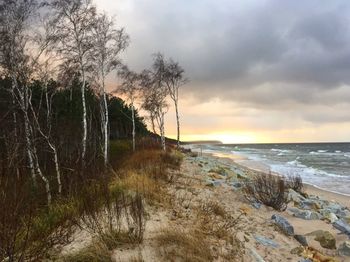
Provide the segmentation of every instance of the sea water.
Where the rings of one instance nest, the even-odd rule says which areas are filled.
[[[272,172],[287,176],[294,175],[300,175],[304,182],[326,190],[343,194],[350,195],[350,143],[295,143],[291,144],[229,144],[207,145],[202,146],[204,152],[216,152],[230,155],[230,154],[243,156],[246,160],[241,162],[249,165],[248,161],[251,161],[265,165]]]

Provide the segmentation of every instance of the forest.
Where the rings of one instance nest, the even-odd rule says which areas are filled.
[[[171,102],[176,108],[176,117],[178,129],[177,146],[180,142],[180,134],[178,106],[178,88],[187,82],[183,70],[178,63],[160,53],[154,54],[151,67],[138,73],[132,71],[120,57],[131,41],[124,28],[118,28],[114,18],[99,12],[91,0],[57,0],[47,1],[25,0],[1,0],[0,6],[0,209],[0,261],[40,261],[50,257],[53,248],[69,243],[73,229],[85,227],[100,236],[118,231],[119,237],[121,229],[114,225],[123,212],[135,229],[129,237],[141,241],[144,220],[143,206],[144,196],[139,189],[132,191],[115,187],[115,182],[124,177],[122,166],[138,151],[148,151],[157,164],[151,164],[157,173],[164,171],[165,166],[172,164],[178,165],[179,157],[169,149],[175,145],[167,145],[165,134],[165,115]],[[108,87],[106,79],[110,74],[122,80]],[[103,224],[99,215],[101,210],[108,214],[102,218],[109,221]],[[140,116],[141,109],[146,116]],[[151,128],[149,132],[146,121]]]

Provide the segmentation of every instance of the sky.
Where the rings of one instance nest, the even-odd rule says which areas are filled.
[[[115,15],[117,26],[125,28],[131,39],[130,45],[123,55],[123,60],[132,69],[138,71],[150,67],[152,60],[151,54],[159,51],[167,57],[171,57],[182,65],[190,82],[181,88],[179,109],[181,116],[181,139],[186,140],[215,139],[227,143],[323,142],[350,141],[350,0],[339,1],[311,0],[306,1],[284,0],[244,0],[240,1],[222,0],[96,0],[98,7],[111,15]],[[176,137],[176,124],[174,111],[171,107],[166,118],[166,136]]]

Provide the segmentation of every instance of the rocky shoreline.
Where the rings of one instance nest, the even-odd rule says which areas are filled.
[[[248,204],[251,209],[250,215],[260,214],[265,213],[270,215],[270,222],[276,225],[278,229],[287,236],[295,241],[298,246],[290,250],[291,254],[296,254],[300,256],[300,261],[350,261],[350,208],[334,200],[324,198],[307,192],[303,195],[291,189],[286,192],[288,195],[288,206],[285,212],[277,212],[256,202],[250,203],[241,198],[242,204]],[[236,163],[231,159],[215,157],[208,154],[196,157],[194,153],[193,157],[188,157],[188,161],[192,164],[198,166],[201,170],[206,186],[224,190],[230,189],[234,193],[243,196],[242,187],[253,175],[257,175],[257,172]],[[273,249],[276,253],[281,245],[276,240],[260,235],[254,235],[254,239],[257,244]],[[272,257],[266,260],[263,257],[256,249],[248,248],[252,261],[281,261]]]

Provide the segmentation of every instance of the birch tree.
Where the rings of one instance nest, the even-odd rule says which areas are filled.
[[[84,169],[86,158],[88,129],[87,124],[87,112],[85,94],[87,75],[91,66],[90,53],[93,47],[93,41],[92,34],[93,28],[96,22],[96,8],[92,4],[90,0],[55,0],[50,4],[54,11],[53,10],[51,25],[55,28],[56,34],[54,45],[54,48],[57,54],[61,56],[65,65],[79,69],[81,80],[81,95],[83,115],[82,116],[82,127],[83,131],[81,143],[82,147],[81,156],[82,166]]]
[[[31,102],[29,104],[33,117],[34,123],[39,134],[43,137],[51,151],[53,155],[54,165],[55,165],[56,177],[58,188],[58,194],[61,195],[62,193],[62,188],[61,173],[57,148],[51,136],[52,126],[51,122],[52,110],[52,101],[55,94],[55,89],[49,92],[48,88],[50,77],[54,75],[54,68],[52,68],[52,63],[50,59],[51,58],[47,58],[45,62],[41,64],[38,68],[38,72],[37,74],[39,78],[41,83],[43,84],[46,109],[46,127],[43,127],[40,122],[38,114],[35,111],[33,106]]]
[[[150,113],[154,118],[159,130],[160,135],[161,139],[161,144],[163,151],[166,151],[165,128],[165,115],[168,110],[168,105],[166,99],[168,95],[168,89],[165,82],[166,72],[166,66],[163,54],[158,53],[155,54],[151,70],[145,70],[142,74],[142,80],[141,84],[143,89],[143,95],[144,99],[142,107]]]
[[[177,146],[179,149],[180,143],[180,120],[178,107],[179,93],[179,88],[184,85],[187,81],[184,76],[184,69],[176,62],[174,62],[171,58],[168,63],[167,61],[165,73],[165,82],[167,86],[169,95],[172,100],[174,104],[176,116],[177,130]]]
[[[32,20],[40,6],[35,0],[19,0],[15,1],[7,0],[3,0],[0,5],[1,35],[0,33],[1,51],[1,60],[2,66],[6,74],[10,77],[12,86],[11,91],[14,101],[20,109],[24,125],[24,138],[26,147],[26,151],[30,172],[32,176],[33,183],[36,184],[36,177],[39,176],[44,183],[47,195],[47,203],[51,204],[51,192],[49,180],[42,172],[39,162],[35,140],[35,136],[32,124],[30,118],[30,111],[29,107],[31,100],[31,91],[29,87],[32,78],[35,74],[36,67],[41,56],[47,47],[49,41],[44,41],[37,45],[35,41],[31,38],[33,31],[30,27]],[[16,123],[16,118],[13,119]]]
[[[131,109],[132,131],[133,151],[135,151],[135,139],[136,135],[135,118],[135,101],[140,91],[140,86],[139,84],[140,78],[138,74],[134,72],[129,70],[128,66],[124,66],[119,70],[118,75],[122,78],[122,82],[119,86],[117,92],[125,96],[128,101],[130,102]]]
[[[107,98],[106,85],[106,76],[120,65],[119,54],[128,46],[129,38],[123,29],[115,29],[115,25],[112,19],[105,14],[101,14],[97,18],[92,28],[92,33],[93,47],[91,53],[91,59],[94,69],[93,73],[94,83],[96,84],[101,101],[101,122],[103,141],[103,145],[102,149],[103,153],[105,166],[107,166],[108,161],[109,135],[109,122]]]

